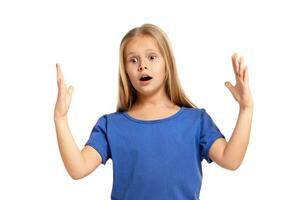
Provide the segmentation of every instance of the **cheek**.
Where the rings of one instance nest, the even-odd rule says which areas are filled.
[[[156,77],[160,77],[160,79],[163,79],[165,75],[165,68],[164,64],[158,64],[160,65],[156,65],[153,69],[153,71]]]
[[[129,70],[127,70],[127,75],[131,83],[134,84],[136,80],[136,76],[138,76],[133,72]]]

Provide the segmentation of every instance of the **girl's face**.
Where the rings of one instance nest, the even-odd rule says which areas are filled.
[[[165,63],[157,43],[155,39],[150,36],[137,36],[130,41],[125,47],[124,54],[125,58],[124,62],[126,71],[133,86],[139,94],[146,95],[150,95],[155,93],[158,91],[163,90],[164,86],[165,70]],[[144,76],[150,76],[151,78],[149,81],[147,78],[145,82],[140,78]]]

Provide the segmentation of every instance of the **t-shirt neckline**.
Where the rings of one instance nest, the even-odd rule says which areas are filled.
[[[136,122],[141,123],[155,123],[162,122],[173,119],[174,118],[181,114],[184,110],[185,108],[183,105],[177,112],[167,117],[159,119],[147,120],[138,119],[133,117],[129,115],[127,111],[122,112],[123,115],[129,119]]]

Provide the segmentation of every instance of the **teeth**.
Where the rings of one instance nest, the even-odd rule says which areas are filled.
[[[142,78],[151,77],[147,75],[144,75],[140,77]]]

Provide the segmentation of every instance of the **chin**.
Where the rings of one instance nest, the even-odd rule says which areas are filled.
[[[153,82],[149,84],[144,86],[139,85],[139,83],[137,83],[137,86],[135,88],[138,93],[142,95],[147,96],[153,95],[158,92],[160,91],[160,89],[164,87],[164,84],[159,84],[161,85],[153,84],[156,82]]]
[[[138,93],[145,96],[150,96],[155,94],[159,92],[159,88],[156,88],[150,87],[148,88],[139,88]]]
[[[152,89],[140,89],[139,88],[138,93],[146,96],[153,95],[156,91]]]

